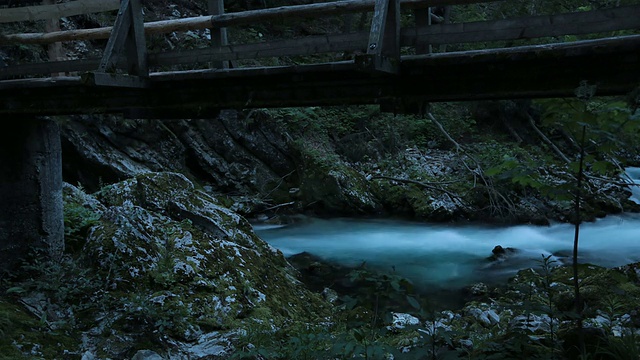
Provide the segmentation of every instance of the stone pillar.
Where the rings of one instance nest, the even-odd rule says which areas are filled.
[[[64,233],[62,191],[62,169],[60,135],[57,124],[51,120],[16,117],[4,120],[0,126],[0,200],[0,272],[17,267],[23,259],[34,251],[38,251],[37,255],[57,259],[62,255],[64,248]]]

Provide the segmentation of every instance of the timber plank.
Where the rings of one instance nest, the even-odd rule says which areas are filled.
[[[127,75],[125,74],[110,74],[98,72],[89,74],[92,75],[86,78],[86,80],[95,85],[102,86],[123,87],[132,88],[145,88],[149,86],[148,78],[144,77]]]
[[[59,19],[65,17],[84,14],[110,11],[119,9],[120,0],[76,0],[65,3],[23,7],[9,8],[0,10],[0,23],[4,23],[41,20],[54,19]]]
[[[21,64],[4,67],[0,67],[0,79],[7,79],[24,76],[57,73],[84,72],[96,70],[100,63],[100,58],[94,58],[92,59],[74,60],[50,62]]]
[[[329,52],[354,51],[358,50],[365,51],[367,46],[368,32],[317,36],[252,44],[238,45],[230,45],[221,47],[169,52],[165,53],[149,54],[149,64],[153,66],[166,66],[182,64],[216,61],[252,59],[268,57],[295,56],[317,54]]]
[[[448,24],[440,24],[421,27],[417,29],[403,29],[402,36],[402,45],[411,46],[415,44],[417,39],[427,38],[430,43],[437,44],[467,43],[489,41],[527,39],[568,35],[574,35],[613,31],[635,29],[640,28],[640,5],[565,14],[539,16],[483,22]]]

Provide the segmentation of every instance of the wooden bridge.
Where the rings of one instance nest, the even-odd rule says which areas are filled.
[[[43,115],[121,113],[131,117],[180,118],[215,116],[220,108],[237,108],[376,103],[391,111],[420,111],[427,101],[574,96],[575,89],[585,83],[599,95],[626,94],[640,84],[640,8],[638,4],[563,14],[552,14],[456,24],[449,15],[470,4],[489,2],[478,0],[346,0],[224,14],[222,0],[209,0],[209,14],[195,17],[146,22],[139,0],[78,0],[59,3],[54,0],[0,0],[0,113],[5,128],[0,134],[0,271],[10,269],[20,262],[20,256],[38,247],[54,258],[61,256],[64,245],[60,135],[56,123]],[[343,30],[290,39],[229,44],[226,33],[235,27],[278,19],[307,18],[342,17]],[[148,36],[184,31],[199,32],[208,31],[212,40],[200,48],[165,51],[147,51]],[[118,10],[113,27],[61,31],[59,19],[83,14]],[[101,38],[108,41],[98,57],[63,60],[60,42],[93,41]],[[16,58],[2,59],[3,53],[34,51],[31,44],[47,44],[50,62],[20,63]],[[44,33],[8,32],[9,22],[45,22]],[[366,13],[370,27],[355,31],[348,23],[355,12]],[[239,64],[249,60],[260,64],[279,62],[279,66],[250,66]],[[283,60],[297,57],[305,59],[302,65]],[[430,11],[435,6],[446,7],[440,15]],[[573,42],[561,41],[587,37]]]
[[[598,95],[625,94],[640,84],[640,5],[632,5],[580,12],[461,23],[450,22],[448,12],[473,3],[487,3],[479,0],[346,0],[224,14],[222,0],[209,0],[210,14],[196,17],[145,22],[139,0],[77,0],[58,4],[0,8],[0,23],[43,20],[54,24],[47,33],[1,33],[0,46],[24,46],[28,44],[48,44],[51,49],[61,42],[108,39],[102,57],[34,63],[12,63],[0,68],[0,115],[49,115],[79,113],[122,113],[135,117],[204,117],[215,113],[221,108],[272,107],[377,103],[393,111],[416,111],[424,102],[529,97],[570,97],[581,83],[596,85]],[[358,32],[346,26],[339,32],[290,39],[242,44],[228,44],[227,33],[235,27],[286,18],[348,17],[357,12],[372,12],[370,28]],[[211,46],[162,52],[147,52],[146,35],[210,29]],[[113,27],[56,31],[57,19],[80,14],[115,10],[119,11]],[[311,56],[326,54],[323,62],[275,66],[228,66],[229,62]],[[450,44],[481,45],[479,50],[442,51]],[[433,6],[447,7],[445,16],[432,13]],[[23,5],[26,0],[2,0],[5,5]],[[560,40],[588,35],[590,39],[570,42]],[[504,47],[506,42],[521,45]]]

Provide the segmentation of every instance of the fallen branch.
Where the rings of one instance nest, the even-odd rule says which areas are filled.
[[[518,144],[522,143],[523,141],[522,139],[516,131],[506,119],[503,119],[503,124],[509,132],[514,139],[515,139]]]
[[[279,182],[278,183],[273,189],[263,196],[264,199],[270,195],[282,185],[284,181],[284,179],[293,174],[296,170],[292,170],[292,171],[280,178]]]
[[[262,210],[261,210],[262,212],[267,211],[268,211],[283,207],[295,204],[295,201],[290,201],[292,202],[284,203],[280,204],[269,207]]]
[[[495,188],[491,180],[485,177],[481,164],[456,141],[451,137],[439,121],[428,111],[427,115],[430,119],[447,139],[450,142],[456,147],[456,151],[461,153],[473,161],[475,165],[475,169],[471,169],[463,158],[462,162],[467,169],[473,174],[475,180],[477,175],[481,179],[485,186],[485,188],[489,197],[489,201],[491,208],[501,214],[502,214],[502,207],[499,206],[499,199],[505,204],[507,209],[512,212],[514,208],[514,204]]]
[[[527,117],[530,125],[542,140],[567,164],[571,163],[571,161],[543,132],[536,126],[535,121],[531,115],[527,114]]]

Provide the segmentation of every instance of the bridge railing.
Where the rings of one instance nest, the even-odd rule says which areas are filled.
[[[132,67],[131,61],[121,57],[109,57],[114,45],[122,47],[129,33],[136,34],[135,26],[138,22],[137,41],[130,49],[129,58],[137,56],[138,66],[158,70],[169,70],[177,66],[189,65],[194,68],[234,61],[316,55],[326,53],[358,53],[362,55],[356,58],[365,68],[397,73],[401,48],[405,54],[429,56],[429,45],[484,43],[600,33],[640,29],[640,4],[581,12],[462,23],[447,23],[429,12],[429,7],[465,5],[492,1],[482,0],[344,0],[342,1],[290,6],[250,11],[141,23],[142,15],[134,17],[117,31],[118,23],[113,27],[37,33],[0,34],[0,46],[14,44],[49,44],[57,42],[105,39],[115,42],[120,33],[119,44],[108,44],[102,59],[96,58],[15,65],[0,68],[0,79],[28,77],[58,73],[101,71],[114,73],[114,68]],[[212,31],[279,19],[331,16],[373,11],[370,30],[342,32],[271,41],[229,45],[222,42],[203,48],[145,53],[144,37],[157,34],[208,29]],[[121,16],[127,9],[111,0],[77,0],[57,5],[1,9],[0,22],[20,21],[55,18],[87,12],[108,11],[119,5]],[[401,17],[400,8],[414,11],[414,24],[400,28]],[[147,72],[128,71],[129,74],[146,76]],[[105,8],[91,7],[97,4]]]

